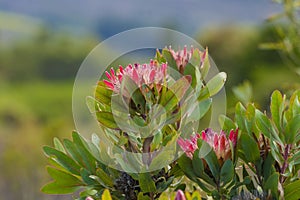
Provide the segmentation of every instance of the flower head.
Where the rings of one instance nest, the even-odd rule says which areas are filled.
[[[177,67],[180,73],[183,73],[184,71],[185,66],[189,63],[191,58],[192,58],[194,51],[198,51],[201,56],[201,62],[200,67],[204,61],[204,60],[206,56],[206,51],[202,52],[197,48],[194,49],[191,45],[190,51],[189,49],[188,51],[187,46],[184,46],[184,48],[180,50],[176,51],[175,51],[170,47],[169,46],[169,51],[172,55],[173,58],[176,62]]]
[[[175,200],[186,200],[185,196],[182,190],[178,190],[176,193]]]
[[[221,159],[224,161],[231,157],[231,152],[230,143],[232,143],[233,147],[235,147],[237,142],[238,129],[230,131],[228,139],[224,131],[221,131],[220,134],[219,134],[215,132],[211,129],[210,128],[203,131],[202,131],[201,135],[203,140],[209,144],[213,149],[215,151],[216,155],[219,160]]]
[[[177,67],[180,72],[183,72],[184,69],[186,65],[187,65],[193,54],[194,49],[195,48],[191,47],[190,51],[188,51],[186,45],[182,50],[178,50],[176,53],[170,46],[169,49],[170,53],[172,54],[173,58],[176,62]]]
[[[162,84],[166,75],[167,64],[162,63],[164,64],[159,65],[156,61],[151,60],[150,63],[144,64],[140,64],[128,65],[124,70],[122,66],[119,66],[119,71],[118,69],[116,73],[112,68],[110,71],[110,73],[106,71],[106,75],[108,79],[109,80],[104,80],[104,82],[108,88],[109,88],[117,92],[120,90],[121,85],[124,74],[125,75],[132,79],[140,88],[143,84],[145,84],[151,88],[156,84]]]
[[[186,139],[186,140],[182,138],[179,138],[177,142],[182,149],[186,154],[188,157],[192,159],[193,158],[193,154],[196,149],[198,149],[197,141],[200,137],[200,133],[199,135],[198,133],[193,135],[189,138],[191,139]]]

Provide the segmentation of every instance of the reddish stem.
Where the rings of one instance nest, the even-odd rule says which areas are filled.
[[[288,166],[288,159],[291,147],[291,144],[287,144],[285,147],[283,156],[284,160],[284,162],[281,169],[281,170],[280,182],[282,185],[285,179],[283,178],[285,178],[283,174],[284,174]]]

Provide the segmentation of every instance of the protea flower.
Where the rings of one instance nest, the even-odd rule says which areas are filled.
[[[185,196],[182,190],[178,190],[176,193],[175,200],[186,200]]]
[[[209,144],[213,149],[216,154],[217,158],[221,161],[221,160],[225,161],[231,157],[231,152],[230,143],[232,143],[233,149],[236,145],[237,141],[238,129],[234,130],[231,130],[227,139],[225,132],[221,130],[220,134],[216,133],[209,128],[204,131],[202,131],[201,136],[198,133],[193,135],[188,139],[184,140],[183,138],[179,138],[177,142],[188,157],[192,159],[193,157],[193,153],[194,153],[197,148],[198,150],[197,140],[200,138]]]
[[[164,64],[159,65],[158,62],[151,60],[149,64],[136,64],[132,65],[130,63],[124,70],[122,66],[119,66],[119,71],[118,69],[116,73],[113,68],[112,70],[111,68],[110,73],[106,71],[106,75],[108,79],[109,80],[104,80],[104,82],[108,88],[109,88],[117,92],[121,89],[120,88],[122,81],[123,76],[125,75],[129,76],[140,88],[145,83],[148,87],[153,88],[154,84],[163,84],[164,79],[166,75],[167,64],[162,63]]]
[[[232,143],[233,147],[233,149],[236,145],[237,141],[238,129],[234,130],[231,130],[229,134],[229,136],[227,139],[225,132],[223,131],[220,132],[220,134],[217,133],[212,130],[212,129],[209,128],[204,131],[202,131],[202,139],[210,145],[213,149],[216,154],[217,158],[224,161],[230,158],[231,156],[231,152],[230,143]]]
[[[176,62],[177,68],[178,66],[178,71],[183,74],[185,66],[188,64],[193,55],[194,51],[198,51],[201,56],[201,62],[200,66],[202,64],[206,56],[206,51],[203,52],[203,53],[197,48],[194,49],[191,45],[191,47],[189,51],[187,50],[187,46],[183,46],[185,47],[181,50],[175,51],[170,47],[169,46],[169,50],[173,57]]]
[[[200,133],[199,135],[198,133],[193,135],[189,138],[191,139],[186,139],[186,140],[182,138],[179,138],[177,142],[182,149],[186,154],[188,157],[192,159],[193,157],[194,152],[197,148],[198,149],[197,141],[200,137]]]

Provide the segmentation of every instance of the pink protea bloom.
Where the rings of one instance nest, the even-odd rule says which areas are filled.
[[[91,197],[88,197],[84,200],[95,200]]]
[[[118,69],[116,73],[112,68],[110,71],[110,73],[106,71],[106,75],[108,79],[109,80],[104,80],[104,82],[108,88],[109,88],[117,92],[120,90],[121,85],[123,76],[126,75],[129,77],[140,87],[144,84],[145,84],[151,88],[156,84],[163,84],[164,80],[166,76],[167,64],[163,64],[165,63],[159,65],[156,61],[151,60],[150,63],[144,64],[137,64],[131,65],[130,63],[127,67],[123,69],[123,67],[119,65],[119,71]]]
[[[184,48],[180,50],[176,51],[174,51],[170,46],[169,49],[170,53],[171,53],[173,58],[176,62],[177,67],[180,73],[183,73],[184,71],[185,66],[189,63],[191,58],[192,58],[194,51],[198,51],[201,56],[201,61],[200,66],[202,65],[206,56],[206,51],[202,52],[197,48],[193,48],[192,45],[189,51],[187,48],[187,46],[184,46]]]
[[[183,46],[185,47],[181,50],[179,50],[176,52],[170,47],[169,46],[169,50],[173,57],[176,62],[178,69],[181,73],[183,72],[185,67],[189,62],[193,54],[194,49],[193,47],[188,51],[186,46]]]
[[[182,190],[178,190],[176,193],[175,200],[186,200],[185,196]]]
[[[180,137],[177,141],[177,142],[181,148],[186,154],[188,157],[192,159],[193,157],[193,155],[196,149],[198,149],[197,141],[200,137],[200,133],[199,135],[198,133],[193,135],[189,138],[191,139],[184,139]]]
[[[231,152],[230,143],[232,143],[233,147],[235,147],[237,142],[238,130],[238,129],[230,131],[228,139],[224,131],[221,131],[220,134],[219,134],[215,132],[211,129],[210,128],[203,131],[202,131],[201,135],[203,140],[209,144],[213,149],[216,154],[217,158],[224,161],[230,158],[231,156]]]

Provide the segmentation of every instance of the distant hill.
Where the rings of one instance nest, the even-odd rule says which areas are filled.
[[[99,32],[104,38],[129,28],[144,26],[160,26],[171,27],[189,34],[194,34],[199,28],[215,24],[219,25],[226,23],[259,23],[272,13],[279,11],[279,7],[269,0],[189,0],[181,1],[167,0],[161,1],[155,0],[151,1],[125,0],[127,1],[113,0],[106,1],[96,0],[90,0],[86,1],[78,0],[53,0],[49,1],[31,0],[12,1],[10,0],[0,0],[0,10],[14,12],[31,16],[45,21],[48,26],[55,28],[65,28],[76,31],[92,31]]]

